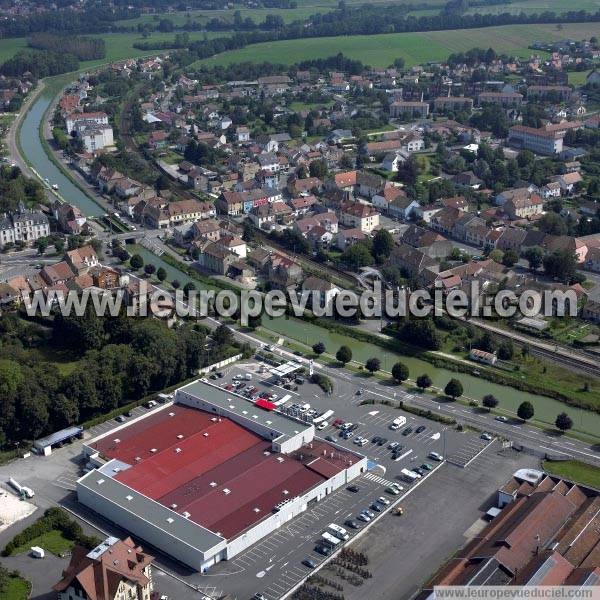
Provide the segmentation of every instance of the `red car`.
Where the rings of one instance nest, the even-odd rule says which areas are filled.
[[[341,419],[337,419],[333,421],[332,425],[337,428],[341,427],[344,423],[345,422]]]

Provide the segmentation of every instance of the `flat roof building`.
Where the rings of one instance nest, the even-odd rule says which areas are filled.
[[[85,505],[181,562],[203,572],[217,562],[231,558],[305,510],[309,502],[319,500],[366,470],[366,457],[314,438],[314,425],[300,422],[274,411],[264,411],[243,397],[225,391],[201,379],[178,389],[175,401],[87,443],[83,451],[96,467],[77,482],[78,499]]]

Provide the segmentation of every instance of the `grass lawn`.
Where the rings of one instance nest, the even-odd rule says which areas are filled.
[[[31,547],[38,546],[51,553],[57,556],[72,549],[74,545],[74,542],[65,538],[59,530],[53,530],[35,538],[23,546],[17,547],[12,554],[14,555],[29,552]]]
[[[28,600],[31,588],[31,583],[20,577],[14,577],[10,576],[7,585],[1,596],[3,600]]]
[[[577,86],[586,84],[586,76],[590,73],[590,69],[585,71],[574,71],[568,73],[568,80],[569,84]]]
[[[304,110],[308,111],[313,110],[317,110],[321,108],[329,108],[334,105],[334,100],[328,100],[323,102],[315,103],[292,102],[289,106],[290,109],[296,112]]]
[[[597,23],[581,23],[577,24],[565,24],[560,30],[554,25],[515,25],[474,29],[374,35],[370,36],[350,36],[289,40],[252,45],[245,48],[220,54],[204,61],[207,64],[217,65],[246,61],[268,61],[286,64],[292,64],[301,60],[319,58],[334,55],[340,52],[353,59],[358,59],[371,66],[382,67],[390,65],[395,58],[403,57],[408,66],[425,62],[444,60],[450,53],[464,51],[474,47],[492,47],[498,52],[528,57],[533,52],[526,46],[536,40],[554,40],[568,38],[579,39],[588,38],[598,33]]]
[[[556,475],[600,490],[600,468],[596,467],[574,460],[568,461],[544,461],[543,466],[544,470],[553,475]]]
[[[40,355],[40,360],[53,364],[57,367],[61,375],[68,376],[78,368],[79,360],[73,360],[72,354],[64,351],[60,351],[47,346],[42,346],[33,351]]]
[[[0,39],[0,62],[4,62],[16,54],[20,50],[27,46],[26,38],[12,38],[8,39]]]

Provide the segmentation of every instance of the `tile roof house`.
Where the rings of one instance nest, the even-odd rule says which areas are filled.
[[[73,550],[69,565],[65,570],[61,579],[53,588],[58,594],[59,600],[69,600],[73,598],[85,598],[89,600],[117,600],[123,598],[130,600],[149,600],[153,587],[151,567],[154,558],[146,553],[129,538],[122,540],[110,537],[92,551],[76,546]]]

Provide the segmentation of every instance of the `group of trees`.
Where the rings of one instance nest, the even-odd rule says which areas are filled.
[[[74,55],[55,51],[42,51],[31,49],[26,49],[18,52],[14,57],[9,59],[0,65],[0,74],[14,77],[19,76],[28,71],[37,79],[69,72],[77,70],[79,63],[78,59]]]
[[[205,327],[185,325],[175,331],[156,319],[131,319],[123,314],[117,317],[99,317],[90,309],[81,317],[55,316],[50,328],[21,320],[16,314],[0,317],[2,337],[0,344],[0,446],[37,438],[43,434],[108,412],[149,393],[177,383],[195,374],[199,368],[225,357],[232,343],[231,336],[213,334],[207,350],[207,332]],[[57,352],[70,356],[71,369],[59,369],[56,363],[40,360],[40,350],[50,346]]]
[[[43,187],[37,180],[25,176],[18,167],[2,166],[0,169],[0,213],[13,211],[17,209],[21,203],[27,206],[46,203],[46,198]]]
[[[79,60],[93,60],[105,58],[105,42],[102,38],[97,38],[78,36],[60,36],[48,33],[37,33],[28,38],[28,45],[32,48],[39,50],[70,54],[74,56]]]

